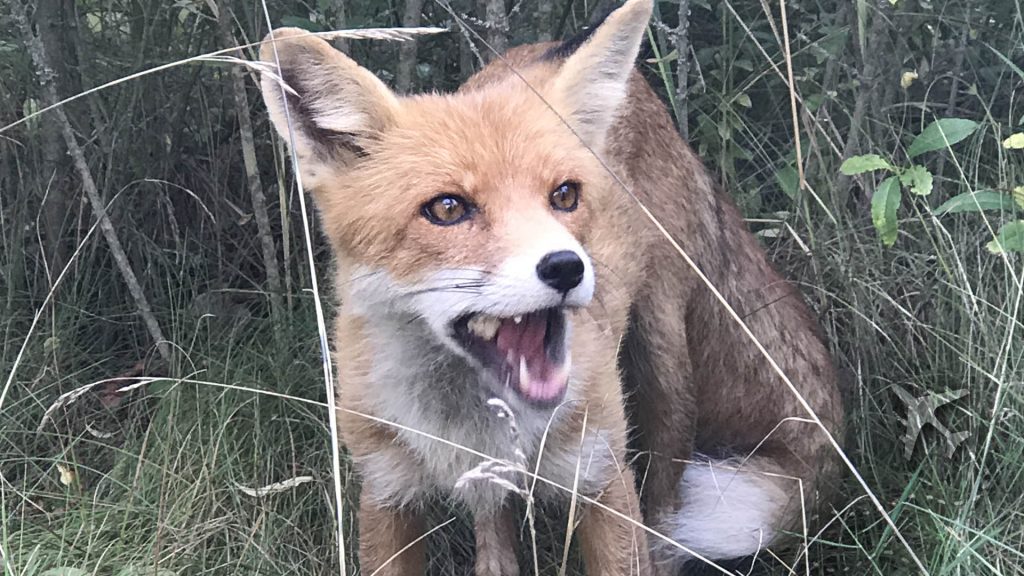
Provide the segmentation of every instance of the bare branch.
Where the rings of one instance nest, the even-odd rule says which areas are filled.
[[[271,315],[275,328],[280,328],[284,317],[282,297],[283,289],[277,257],[276,247],[273,237],[266,205],[266,199],[261,181],[256,157],[255,144],[250,108],[246,95],[243,68],[233,65],[230,70],[236,115],[238,120],[244,167],[256,222],[262,253],[263,262],[270,291]],[[218,14],[218,29],[222,44],[228,46],[235,44],[231,26],[232,12],[227,2],[221,4]],[[279,334],[280,330],[275,330],[275,334]],[[243,56],[239,50],[239,57]]]
[[[396,89],[402,93],[408,92],[412,85],[412,77],[417,57],[417,43],[414,39],[399,46],[399,59],[395,85]],[[402,23],[403,27],[418,27],[420,23],[423,0],[406,0]]]

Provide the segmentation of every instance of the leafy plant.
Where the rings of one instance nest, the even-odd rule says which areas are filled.
[[[904,188],[915,195],[925,197],[930,196],[934,189],[934,175],[922,164],[912,163],[908,166],[899,166],[876,154],[870,154],[851,157],[843,163],[840,169],[843,174],[853,176],[883,170],[894,175],[883,180],[872,196],[871,208],[872,220],[880,239],[885,246],[892,246],[897,239],[898,227],[898,212],[902,202],[902,192]],[[926,153],[949,148],[971,136],[979,127],[978,123],[967,119],[948,118],[937,120],[925,128],[912,142],[907,151],[908,160],[912,160]],[[968,212],[993,211],[1014,211],[1015,196],[992,190],[982,190],[958,195],[946,201],[933,212],[937,215]],[[1015,252],[1024,252],[1024,221],[1019,220],[1003,225],[996,237],[987,247],[992,253]],[[1015,135],[1003,143],[1006,148],[1012,148],[1022,140]],[[1024,204],[1017,197],[1017,201],[1024,209]]]

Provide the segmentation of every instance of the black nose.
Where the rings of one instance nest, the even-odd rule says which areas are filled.
[[[543,257],[537,266],[537,275],[547,285],[564,294],[578,286],[582,280],[585,268],[584,263],[576,252],[565,250],[549,253]]]

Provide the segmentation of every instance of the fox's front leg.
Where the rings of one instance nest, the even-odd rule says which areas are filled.
[[[418,511],[376,505],[370,498],[363,497],[360,502],[359,517],[360,542],[359,547],[361,573],[382,576],[409,576],[424,575],[426,566],[425,557],[424,524],[422,514]]]
[[[476,514],[475,519],[476,551],[476,576],[518,576],[519,568],[515,544],[517,540],[515,532],[515,519],[512,510],[506,506],[502,506],[498,511]]]
[[[628,467],[616,475],[594,503],[585,506],[578,531],[587,576],[649,576],[651,572],[646,532],[644,528],[632,472]]]

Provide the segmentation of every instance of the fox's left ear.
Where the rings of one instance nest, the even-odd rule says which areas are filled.
[[[394,123],[399,106],[397,98],[377,77],[323,40],[303,30],[292,28],[280,28],[268,35],[261,44],[260,58],[267,67],[261,78],[262,94],[275,128],[299,156],[301,169],[308,177],[323,172],[322,167],[341,167],[361,156],[364,144],[378,137]]]
[[[583,45],[578,48],[564,63],[554,81],[553,103],[580,137],[590,146],[600,146],[608,129],[617,117],[628,90],[629,79],[653,8],[652,0],[628,0],[625,4],[610,14]]]

